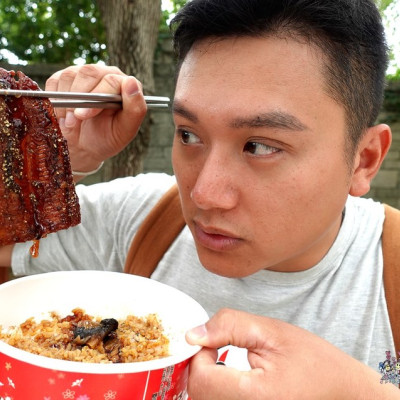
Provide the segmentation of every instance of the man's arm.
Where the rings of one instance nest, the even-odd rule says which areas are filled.
[[[0,284],[5,282],[8,280],[10,271],[11,264],[12,252],[14,245],[8,245],[6,246],[0,247]]]
[[[11,267],[11,263],[12,253],[14,247],[14,244],[9,245],[0,247],[0,268],[7,268]]]

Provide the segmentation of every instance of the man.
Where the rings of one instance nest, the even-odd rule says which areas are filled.
[[[153,205],[177,179],[186,225],[151,277],[188,292],[214,316],[207,325],[187,333],[188,341],[206,346],[192,361],[188,392],[193,399],[258,399],[305,398],[376,399],[400,396],[395,385],[381,385],[376,370],[386,350],[394,349],[382,280],[381,236],[384,213],[382,205],[359,197],[366,193],[390,146],[391,134],[388,125],[373,125],[381,105],[387,57],[381,21],[372,0],[268,0],[193,0],[175,17],[175,42],[179,63],[173,111],[176,128],[172,154],[175,178],[155,173],[88,187],[78,186],[83,218],[82,225],[43,239],[38,260],[30,259],[27,243],[2,250],[2,265],[11,265],[17,275],[58,269],[91,268],[122,270],[131,239]],[[96,169],[104,159],[118,152],[137,130],[146,109],[139,82],[114,68],[88,66],[69,68],[52,76],[46,89],[122,93],[124,106],[123,111],[70,110],[59,114],[60,124],[69,144],[73,169],[85,172]],[[247,349],[251,370],[243,372],[216,364],[216,349],[228,343]]]

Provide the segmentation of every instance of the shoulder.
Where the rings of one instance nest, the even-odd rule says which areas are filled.
[[[83,185],[77,185],[76,190],[80,201],[93,202],[103,201],[119,202],[123,202],[129,200],[134,200],[139,203],[148,200],[152,203],[156,202],[176,181],[174,176],[169,175],[162,173],[148,173],[144,174],[140,174],[134,177],[126,177],[117,179],[107,182],[100,183],[87,186]]]
[[[77,192],[81,209],[82,221],[83,225],[92,226],[94,220],[96,220],[109,230],[117,229],[119,235],[127,235],[130,239],[142,221],[163,195],[175,182],[175,177],[161,173],[150,173],[146,174],[141,174],[134,177],[127,177],[116,179],[111,181],[87,186],[83,185],[77,185]],[[117,234],[114,230],[113,235]]]
[[[387,204],[381,203],[372,199],[368,198],[358,198],[349,196],[346,204],[346,212],[354,213],[357,217],[361,217],[364,221],[377,221],[378,223],[382,223],[388,219],[389,219],[397,224],[400,224],[400,210],[391,206]]]
[[[349,214],[353,215],[357,219],[361,219],[365,222],[382,224],[385,213],[384,206],[383,204],[373,199],[369,198],[364,198],[348,196],[346,204],[346,215]]]
[[[363,198],[348,196],[345,208],[345,217],[342,226],[344,231],[349,232],[349,236],[353,238],[353,243],[362,247],[368,246],[373,247],[378,246],[377,250],[380,246],[380,240],[382,233],[383,224],[385,217],[384,207],[383,204],[372,199]]]

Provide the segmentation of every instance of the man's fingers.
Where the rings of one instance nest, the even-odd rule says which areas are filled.
[[[210,394],[212,393],[213,398],[223,399],[228,398],[233,400],[238,398],[237,388],[232,388],[231,382],[237,382],[239,372],[222,365],[216,365],[216,351],[211,349],[204,348],[192,358],[190,365],[190,371],[188,385],[188,395],[194,400],[206,400],[210,399]]]
[[[216,314],[204,325],[187,332],[186,338],[189,343],[212,348],[218,348],[228,345],[228,344],[258,352],[266,352],[273,348],[279,335],[275,320],[246,313],[234,310],[225,309],[220,311]]]
[[[146,114],[147,108],[143,95],[141,83],[135,78],[131,76],[126,76],[121,83],[121,92],[123,103],[123,110],[116,115],[116,124],[113,125],[118,129],[117,135],[122,141],[131,140],[137,132]],[[123,138],[128,134],[129,138]]]
[[[204,348],[192,358],[190,365],[190,371],[188,385],[188,396],[194,400],[225,399],[235,400],[236,399],[253,398],[251,391],[254,386],[254,384],[263,373],[262,370],[254,370],[247,372],[239,371],[235,369],[221,365],[216,365],[216,351],[211,349]]]
[[[54,74],[46,81],[46,90],[66,92],[91,92],[119,94],[121,90],[121,80],[126,76],[118,67],[102,67],[91,65],[86,65],[81,67],[75,66],[69,67]],[[57,109],[57,116],[64,119],[69,112],[73,112],[75,116],[81,119],[86,119],[91,118],[99,114],[103,110],[99,109]]]
[[[103,67],[89,64],[80,67],[74,66],[66,68],[56,73],[49,78],[46,83],[46,90],[68,91],[77,92],[91,92],[105,76],[110,74],[124,76],[126,75],[116,67]]]
[[[94,86],[90,90],[91,93],[121,94],[124,80],[128,78],[126,75],[116,74],[107,74]],[[92,118],[99,114],[103,110],[94,108],[85,108],[79,109],[78,107],[75,111],[75,116],[81,120]],[[137,93],[141,90],[135,88],[135,93]],[[137,82],[135,78],[131,77],[129,78]],[[138,87],[139,83],[135,83],[136,87]],[[125,108],[127,106],[125,103]]]
[[[45,86],[45,90],[48,91],[60,91],[59,88],[59,81],[62,74],[64,70],[59,70],[47,79]],[[56,108],[55,111],[61,127],[62,131],[64,131],[66,127],[65,124],[66,113],[67,115],[67,109],[63,108]],[[72,71],[68,73],[72,80],[75,74],[75,73],[71,72],[77,67],[69,67],[68,70]],[[68,111],[73,112],[73,110],[68,110]]]

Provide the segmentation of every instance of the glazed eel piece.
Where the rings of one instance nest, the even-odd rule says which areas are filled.
[[[20,242],[34,240],[33,256],[38,248],[38,240],[51,233],[79,224],[81,220],[79,202],[75,190],[67,145],[59,127],[50,99],[30,97],[0,96],[0,246]],[[22,72],[8,71],[0,67],[0,89],[40,90],[39,86]]]

